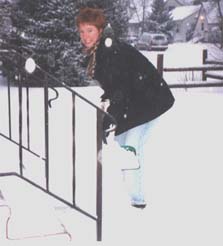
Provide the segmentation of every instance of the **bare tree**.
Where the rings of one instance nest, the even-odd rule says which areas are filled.
[[[130,4],[132,9],[135,13],[138,19],[141,24],[142,32],[145,31],[145,21],[148,14],[148,6],[151,1],[149,0],[130,0]]]
[[[212,0],[210,1],[214,1],[213,2],[217,8],[217,10],[218,14],[216,18],[218,18],[219,27],[220,31],[220,47],[223,48],[223,0]]]
[[[223,4],[222,0],[214,0],[217,4],[218,11],[219,15],[219,21],[221,33],[221,39],[220,43],[222,49],[223,47],[223,18],[222,7],[220,6],[223,6]]]

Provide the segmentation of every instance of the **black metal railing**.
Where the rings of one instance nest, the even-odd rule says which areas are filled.
[[[41,143],[43,143],[43,151],[39,151],[39,149],[32,146],[32,138],[37,129],[31,129],[31,122],[36,121],[32,118],[31,111],[32,111],[30,95],[31,87],[30,89],[28,81],[31,76],[25,72],[24,67],[27,57],[25,57],[19,52],[13,49],[8,50],[2,50],[0,53],[0,61],[7,61],[9,66],[16,66],[16,74],[13,78],[9,76],[6,85],[2,85],[7,88],[8,126],[7,132],[0,129],[0,136],[8,140],[18,146],[19,153],[18,160],[19,171],[0,173],[0,177],[2,177],[14,175],[24,180],[30,184],[38,188],[86,216],[96,221],[96,235],[98,241],[102,241],[102,163],[101,156],[104,132],[103,131],[103,118],[106,117],[110,118],[112,128],[107,131],[113,131],[116,126],[116,122],[112,116],[104,111],[98,106],[83,96],[74,89],[62,81],[60,81],[37,65],[36,69],[41,73],[41,76],[43,87],[39,88],[43,96],[43,102],[41,102],[42,95],[38,100],[40,104],[43,105],[42,115],[43,119],[43,129],[40,135],[44,138]],[[53,154],[51,150],[50,133],[52,124],[50,121],[50,114],[49,110],[55,100],[59,97],[62,90],[70,93],[71,103],[71,134],[70,132],[71,140],[72,180],[72,199],[67,199],[52,190],[50,183],[51,167],[51,157]],[[93,214],[80,207],[76,199],[76,191],[78,187],[76,176],[77,137],[76,136],[76,98],[82,101],[95,111],[96,127],[96,134],[95,138],[96,148],[96,172],[91,175],[96,175],[96,209],[95,214]],[[26,166],[24,160],[27,153],[37,158],[42,162],[44,162],[45,184],[40,184],[31,178],[26,176],[25,171]],[[18,116],[13,115],[12,104],[12,98],[18,98]],[[13,128],[12,123],[14,118],[18,118],[18,125],[17,130]],[[19,67],[12,58],[14,56],[19,57],[20,60]],[[48,80],[55,82],[55,86],[49,85]],[[56,95],[53,97],[49,95],[51,89]],[[31,78],[39,79],[34,74]],[[61,119],[57,120],[62,120],[63,116],[61,114]],[[42,150],[42,145],[38,147]]]

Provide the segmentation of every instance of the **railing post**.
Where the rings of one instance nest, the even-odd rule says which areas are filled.
[[[7,79],[7,83],[8,97],[8,114],[9,118],[8,116],[9,130],[9,137],[11,140],[12,136],[12,130],[11,115],[11,85],[10,85],[11,83],[9,79]]]
[[[204,49],[202,53],[202,63],[203,65],[206,64],[207,56],[207,49]],[[207,78],[205,74],[206,72],[206,70],[202,70],[202,81],[206,81]]]
[[[22,128],[23,123],[22,118],[23,118],[22,111],[22,80],[21,71],[18,71],[17,79],[18,81],[18,92],[19,108],[19,161],[20,171],[20,175],[23,176],[23,151],[22,146],[23,148],[22,139]]]
[[[157,57],[157,69],[159,73],[161,76],[162,78],[163,76],[163,54],[158,54]]]
[[[48,77],[46,73],[44,75],[44,105],[45,129],[45,160],[46,158],[45,165],[45,170],[46,186],[46,190],[49,191],[49,127],[48,122],[49,124],[48,113]]]
[[[103,139],[102,134],[102,113],[97,110],[97,175],[96,173],[97,177],[96,198],[96,205],[97,223],[97,241],[101,241],[102,239],[102,137]]]
[[[72,93],[72,151],[73,171],[72,182],[73,198],[73,205],[76,206],[76,149],[75,132],[75,121],[76,117],[75,110],[75,98],[76,98],[75,94]]]
[[[30,149],[30,120],[29,116],[30,112],[29,105],[29,88],[30,87],[26,86],[26,113],[27,111],[26,116],[27,132],[27,148]]]

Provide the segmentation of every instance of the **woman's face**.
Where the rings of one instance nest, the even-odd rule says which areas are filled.
[[[102,31],[102,29],[98,29],[96,26],[86,23],[81,23],[79,26],[79,31],[82,44],[88,49],[94,46],[99,39],[101,35]]]

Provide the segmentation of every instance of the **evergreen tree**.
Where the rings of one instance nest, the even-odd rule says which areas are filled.
[[[12,6],[10,2],[6,0],[2,1],[0,1],[0,49],[2,50],[0,56],[0,60],[2,64],[1,68],[3,76],[7,76],[11,77],[11,75],[13,75],[14,68],[14,64],[11,63],[7,58],[9,55],[6,51],[8,45],[8,41],[9,37],[13,37],[13,32],[14,28],[11,22],[11,18],[10,18],[12,10]],[[14,61],[14,57],[12,57],[12,61]]]
[[[75,29],[75,15],[77,11],[77,4],[70,0],[28,0],[30,1],[20,0],[15,6],[11,17],[14,25],[16,27],[15,31],[11,35],[10,43],[18,47],[22,50],[32,50],[34,53],[34,57],[37,63],[45,70],[59,79],[64,81],[68,84],[73,85],[78,84],[82,85],[82,82],[78,76],[77,65],[78,58],[76,54],[78,48],[76,44],[78,39],[77,32]],[[43,76],[40,76],[41,81]],[[12,39],[13,36],[17,38]]]
[[[11,5],[6,1],[2,1],[0,0],[0,41],[4,40],[6,38],[7,34],[12,28],[10,18],[11,9]]]
[[[174,25],[168,9],[165,9],[165,4],[164,0],[153,0],[151,7],[152,9],[151,13],[146,19],[145,27],[145,31],[154,32],[161,32],[170,35],[172,28],[173,30]]]
[[[28,50],[35,51],[33,55],[37,63],[45,70],[53,75],[58,79],[70,85],[81,85],[85,84],[86,79],[80,65],[82,60],[82,56],[80,50],[79,36],[75,24],[75,17],[80,7],[84,5],[77,2],[79,1],[69,0],[18,0],[17,4],[14,7],[11,16],[14,28],[10,35],[8,42],[22,51],[24,47],[28,54]],[[99,0],[95,1],[90,1],[83,6],[101,7],[104,8],[109,21],[114,29],[114,30],[119,37],[126,29],[125,23],[127,23],[127,19],[125,13],[126,8],[123,7],[121,1],[103,0]]]

